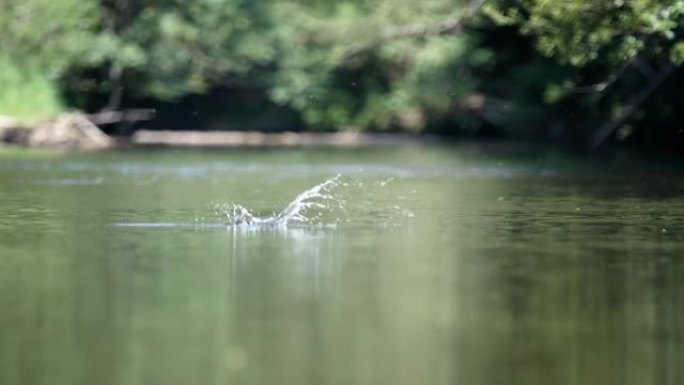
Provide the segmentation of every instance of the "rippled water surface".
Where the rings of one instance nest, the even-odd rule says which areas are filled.
[[[682,384],[684,368],[684,167],[620,154],[589,156],[535,147],[489,145],[409,146],[387,148],[125,152],[68,155],[0,152],[0,384],[4,385],[423,384]],[[237,204],[259,219],[279,214],[297,195],[339,174],[334,185],[285,227],[225,226],[234,222]]]

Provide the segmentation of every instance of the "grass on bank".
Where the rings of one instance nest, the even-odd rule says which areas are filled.
[[[60,100],[57,88],[52,80],[42,72],[33,68],[21,67],[8,58],[0,55],[0,115],[12,117],[24,123],[31,123],[47,119],[58,114],[63,111],[63,106]]]

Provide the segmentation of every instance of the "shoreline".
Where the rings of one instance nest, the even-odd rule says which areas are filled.
[[[12,145],[18,147],[52,149],[62,151],[86,151],[131,148],[214,148],[319,146],[342,147],[396,145],[416,143],[435,143],[439,141],[437,136],[423,134],[346,131],[338,132],[273,132],[251,131],[206,131],[138,130],[130,136],[119,137],[107,135],[84,113],[77,111],[60,114],[53,119],[33,124],[22,123],[10,117],[0,116],[0,145]]]
[[[272,133],[256,131],[162,131],[138,130],[129,140],[129,147],[158,147],[181,148],[185,147],[206,148],[261,147],[329,146],[334,147],[397,145],[415,143],[433,143],[438,141],[435,136],[403,133],[369,133],[353,131],[343,132],[286,132]]]

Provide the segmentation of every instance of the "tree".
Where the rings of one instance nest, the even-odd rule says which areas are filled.
[[[562,61],[580,67],[603,56],[615,65],[621,65],[639,56],[655,56],[681,64],[684,60],[684,41],[682,41],[682,27],[684,20],[684,0],[625,0],[603,1],[575,0],[560,2],[553,2],[541,0],[521,0],[512,5],[505,2],[498,9],[491,5],[485,9],[490,15],[503,24],[519,24],[522,32],[536,37],[539,49],[546,55],[555,57]]]
[[[21,63],[23,67],[29,66],[42,71],[51,78],[57,78],[76,62],[87,62],[95,59],[91,54],[98,43],[96,30],[99,20],[99,10],[97,0],[27,0],[23,1],[7,0],[0,0],[0,52],[14,61]]]
[[[251,32],[266,30],[268,19],[264,17],[264,6],[259,3],[239,0],[199,0],[190,2],[178,0],[159,0],[150,2],[102,0],[103,21],[101,34],[114,43],[117,53],[106,58],[104,89],[110,93],[107,107],[114,109],[120,104],[123,90],[127,89],[136,96],[148,97],[169,100],[191,93],[200,93],[221,84],[231,76],[242,74],[271,59],[273,52],[267,35]]]
[[[0,0],[0,114],[5,114],[28,120],[35,120],[44,118],[59,112],[62,108],[57,82],[75,63],[92,64],[97,60],[91,53],[98,44],[96,33],[98,19],[98,3],[94,0],[26,0],[22,1]]]
[[[276,26],[279,55],[270,95],[277,103],[291,105],[302,113],[306,122],[317,128],[384,128],[401,127],[405,129],[423,130],[433,117],[445,118],[455,106],[472,91],[477,81],[470,74],[471,66],[490,60],[491,56],[487,50],[479,49],[463,30],[464,23],[472,18],[481,5],[480,0],[469,3],[441,0],[380,2],[368,0],[359,0],[340,3],[275,1],[272,11],[275,20],[289,20]]]
[[[575,0],[560,2],[552,2],[541,0],[523,0],[514,2],[504,1],[497,6],[489,5],[485,11],[500,24],[518,25],[522,33],[536,37],[538,49],[544,54],[576,68],[579,76],[549,88],[549,100],[556,101],[581,94],[590,94],[589,100],[594,103],[603,98],[605,109],[610,111],[607,120],[598,126],[591,135],[590,144],[599,145],[624,124],[651,95],[684,61],[684,0],[625,0],[603,1]],[[630,91],[616,86],[621,81],[632,84],[635,71],[646,77],[643,83]],[[616,90],[611,97],[606,97],[607,91]],[[604,73],[602,78],[596,80],[596,74]]]

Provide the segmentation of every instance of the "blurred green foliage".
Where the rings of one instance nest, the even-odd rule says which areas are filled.
[[[178,0],[0,0],[0,50],[6,58],[0,65],[22,67],[22,74],[11,81],[4,75],[2,88],[54,88],[41,93],[57,100],[40,107],[13,91],[11,101],[6,90],[0,100],[2,114],[19,115],[35,106],[37,115],[55,111],[60,104],[89,110],[146,107],[153,102],[181,102],[185,96],[208,94],[217,89],[257,90],[276,106],[294,109],[308,129],[339,130],[395,130],[484,135],[502,135],[522,138],[553,137],[582,140],[601,129],[616,138],[641,140],[639,133],[679,135],[675,122],[682,113],[667,107],[682,101],[676,83],[682,79],[678,71],[670,71],[665,78],[673,80],[654,86],[661,70],[684,62],[684,0],[549,1],[545,0],[440,0],[408,1],[355,0],[328,2],[321,0],[198,0],[190,2]],[[651,91],[635,103],[644,88]]]
[[[677,70],[684,61],[684,0],[623,0],[601,1],[575,0],[566,1],[526,0],[518,1],[504,0],[486,5],[484,10],[497,24],[515,26],[523,34],[533,38],[540,53],[570,67],[568,75],[556,82],[549,82],[544,89],[544,100],[547,105],[561,106],[560,111],[567,115],[577,111],[583,116],[573,120],[582,137],[590,136],[594,145],[612,136],[620,140],[633,139],[637,141],[683,139],[678,121],[683,117],[670,107],[682,103],[677,81],[682,82]]]
[[[271,60],[273,49],[269,35],[258,32],[268,30],[267,21],[262,15],[264,11],[258,3],[239,0],[199,0],[195,1],[163,0],[151,2],[125,1],[103,1],[104,30],[112,36],[118,47],[118,54],[109,57],[111,68],[119,68],[128,88],[136,93],[164,99],[174,98],[191,93],[204,92],[217,85],[221,85],[225,77],[245,74],[251,67]]]
[[[670,59],[678,63],[684,61],[681,30],[684,23],[684,0],[624,0],[602,1],[572,0],[566,1],[524,0],[522,1],[504,1],[502,6],[488,5],[484,10],[501,24],[520,24],[523,33],[537,37],[538,48],[545,54],[556,57],[562,61],[577,66],[582,66],[600,58],[604,58],[616,64],[621,64],[642,55]]]
[[[100,21],[100,10],[97,0],[0,0],[0,51],[6,56],[23,65],[31,66],[42,71],[50,78],[57,78],[74,65],[87,64],[98,64],[93,53],[97,51],[99,41],[98,28]]]
[[[289,24],[278,27],[279,64],[274,76],[270,94],[277,103],[292,105],[303,114],[305,121],[316,127],[367,128],[386,129],[398,126],[410,130],[420,130],[426,127],[432,118],[445,119],[451,114],[456,102],[474,90],[478,80],[470,73],[473,67],[485,65],[494,58],[490,51],[477,45],[473,37],[460,31],[462,21],[469,16],[467,8],[454,1],[442,0],[377,2],[368,0],[333,3],[329,5],[312,6],[307,3],[275,2],[273,10],[277,20],[288,20]]]
[[[8,115],[27,122],[36,122],[58,113],[62,110],[62,104],[53,82],[39,71],[21,67],[4,55],[0,54],[0,91],[0,115]]]
[[[33,121],[43,119],[60,111],[62,106],[56,81],[60,77],[74,65],[79,65],[91,59],[90,53],[97,40],[96,28],[98,24],[98,2],[90,0],[32,0],[20,1],[0,0],[0,115],[10,115],[22,120]]]

